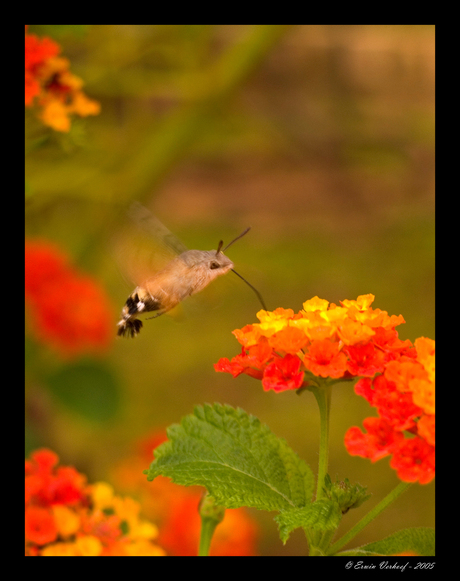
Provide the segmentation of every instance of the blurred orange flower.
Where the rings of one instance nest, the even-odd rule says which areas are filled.
[[[25,32],[25,104],[28,108],[36,104],[41,110],[39,116],[43,123],[57,131],[68,132],[71,126],[71,115],[77,115],[81,117],[100,114],[100,104],[96,101],[89,99],[82,91],[83,81],[69,72],[70,63],[67,59],[56,56],[61,52],[61,47],[51,39],[46,37],[39,39],[36,35],[28,34],[26,25]]]
[[[134,499],[118,497],[107,483],[87,484],[86,477],[71,467],[58,466],[59,457],[49,449],[36,450],[25,463],[25,556],[161,556],[166,553],[154,542],[158,532],[154,525],[140,518],[140,506]]]

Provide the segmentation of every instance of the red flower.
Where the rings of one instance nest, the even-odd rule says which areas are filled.
[[[57,537],[57,529],[53,515],[49,510],[34,506],[26,507],[25,514],[25,533],[26,541],[41,546],[55,541]]]
[[[432,481],[435,475],[435,451],[434,447],[429,445],[426,441],[419,437],[404,440],[393,453],[392,459],[390,463],[391,467],[397,470],[398,476],[402,481],[409,482],[413,482],[418,481],[422,484],[426,484]]]
[[[108,299],[102,288],[90,278],[81,274],[68,264],[65,256],[50,243],[26,241],[25,252],[25,295],[32,317],[34,334],[42,341],[54,347],[64,356],[71,356],[90,351],[103,351],[110,343],[113,336],[113,321]]]
[[[382,419],[370,417],[365,419],[363,424],[368,433],[364,433],[357,427],[351,427],[347,432],[345,436],[345,445],[349,454],[362,456],[368,458],[374,462],[392,453],[393,448],[397,442],[403,439],[402,434],[393,430],[392,426]]]
[[[82,500],[83,496],[83,489],[86,483],[86,479],[72,467],[61,467],[55,468],[58,461],[58,456],[49,450],[39,450],[31,454],[32,460],[26,461],[25,466],[25,485],[26,503],[31,503],[44,507],[50,507],[57,504],[71,504]]]
[[[393,382],[387,381],[386,377],[382,375],[376,377],[373,382],[374,390],[374,397],[372,405],[376,406],[379,415],[389,423],[394,429],[402,431],[411,429],[415,424],[415,419],[421,417],[422,413],[421,408],[414,404],[411,393],[404,393],[398,390]]]
[[[392,355],[411,355],[415,356],[415,353],[412,348],[413,346],[410,340],[401,341],[398,337],[398,332],[394,329],[386,329],[379,327],[374,329],[375,333],[373,337],[373,343],[387,355],[386,360],[390,360]]]
[[[49,38],[40,39],[36,36],[31,34],[25,34],[25,106],[31,106],[34,98],[40,94],[41,86],[39,79],[40,68],[49,58],[57,56],[61,50],[59,45]]]
[[[348,371],[354,376],[365,376],[372,377],[377,373],[383,371],[384,361],[384,355],[382,351],[375,348],[374,344],[370,343],[363,345],[344,346],[344,352],[349,355],[349,360],[347,364]]]
[[[241,354],[236,356],[230,361],[226,358],[221,358],[218,363],[214,365],[215,371],[228,372],[235,377],[243,373],[258,379],[262,379],[263,375],[263,370],[269,360],[272,356],[272,351],[266,339],[262,338],[260,342],[246,349],[243,346]]]
[[[368,378],[361,378],[355,385],[355,393],[362,396],[368,401],[370,405],[374,405],[373,404],[375,393],[373,386],[372,379]]]
[[[379,335],[380,345],[390,352],[389,344],[393,346],[391,356],[384,365],[383,373],[372,378],[364,378],[358,381],[355,387],[356,393],[363,396],[378,412],[380,418],[367,418],[363,423],[369,433],[364,434],[356,427],[350,428],[345,437],[345,445],[349,453],[369,458],[374,461],[388,454],[392,455],[390,466],[396,470],[400,479],[406,482],[417,481],[421,484],[426,484],[434,478],[435,470],[435,431],[434,370],[435,350],[434,341],[424,338],[416,339],[416,348],[391,336],[386,332]]]
[[[266,367],[263,375],[262,384],[265,391],[272,389],[277,392],[293,389],[297,389],[302,386],[304,375],[304,371],[299,371],[301,363],[299,358],[288,353],[284,358],[278,358]]]
[[[324,377],[338,378],[343,377],[347,369],[347,358],[344,352],[340,351],[339,344],[327,339],[320,339],[311,344],[309,352],[305,357],[303,361],[306,368],[317,376]]]

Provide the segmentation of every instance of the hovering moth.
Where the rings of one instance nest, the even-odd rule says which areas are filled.
[[[132,217],[145,228],[153,226],[157,236],[161,236],[164,244],[177,253],[164,267],[157,271],[148,273],[129,296],[122,310],[117,332],[118,336],[127,337],[136,337],[144,325],[138,316],[145,313],[154,313],[151,318],[155,318],[171,310],[186,298],[199,292],[219,276],[226,274],[231,270],[252,288],[257,295],[262,306],[266,310],[264,302],[260,294],[253,286],[234,270],[234,263],[223,253],[226,249],[248,232],[249,227],[223,248],[223,241],[219,242],[217,250],[204,251],[198,250],[187,250],[158,220],[139,204],[135,204],[130,208]]]

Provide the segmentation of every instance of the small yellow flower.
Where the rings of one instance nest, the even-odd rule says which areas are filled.
[[[56,525],[60,536],[66,539],[76,533],[80,526],[80,518],[74,510],[64,505],[53,505],[52,510]]]
[[[99,556],[103,550],[103,546],[100,540],[96,537],[92,535],[80,535],[76,540],[76,546],[80,556]]]
[[[88,487],[90,490],[91,496],[93,500],[95,508],[98,508],[102,510],[105,508],[111,507],[113,503],[114,493],[113,487],[108,484],[104,482],[98,482]]]
[[[317,295],[311,299],[308,300],[303,303],[303,308],[305,312],[314,311],[327,311],[329,303],[326,299],[320,299]]]

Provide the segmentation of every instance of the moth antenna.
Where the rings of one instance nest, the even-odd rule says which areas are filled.
[[[258,290],[252,285],[243,277],[233,269],[230,269],[239,277],[254,291],[258,298],[264,310],[267,310],[266,306],[262,297]],[[245,234],[249,229],[249,227],[244,233],[239,236],[236,240]]]
[[[223,241],[221,240],[220,239],[216,253],[216,256],[220,253],[223,245]]]
[[[223,248],[222,252],[223,251],[224,251],[229,247],[235,242],[242,237],[252,228],[248,227],[238,236]],[[218,252],[219,252],[221,247],[219,244],[219,248]],[[224,243],[219,243],[222,244]]]

